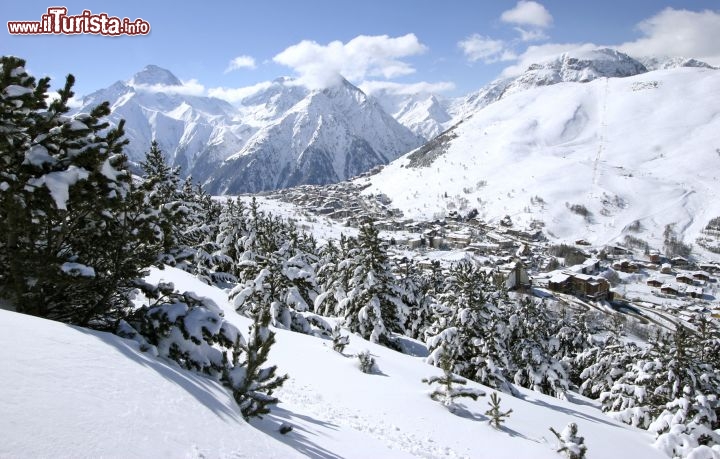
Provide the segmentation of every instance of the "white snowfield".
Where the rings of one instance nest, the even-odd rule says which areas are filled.
[[[393,162],[376,176],[358,180],[372,184],[364,193],[384,193],[410,218],[429,219],[456,210],[463,214],[477,207],[481,218],[495,222],[507,215],[517,222],[526,224],[533,220],[544,221],[546,233],[557,239],[583,238],[597,246],[622,238],[625,227],[637,220],[642,226],[640,237],[661,248],[664,225],[674,224],[679,237],[692,243],[709,220],[720,215],[720,80],[720,70],[700,68],[675,68],[650,72],[624,78],[600,78],[587,83],[562,83],[529,89],[509,95],[481,109],[449,131],[436,159],[425,167],[413,167],[412,152]],[[583,205],[590,212],[587,218],[569,210],[571,205]]]
[[[461,403],[454,414],[427,396],[431,389],[420,380],[441,371],[424,363],[423,358],[401,354],[352,336],[343,356],[332,350],[330,341],[277,329],[277,341],[269,357],[290,379],[277,394],[282,401],[262,420],[244,421],[228,392],[216,382],[140,352],[134,343],[118,337],[0,310],[0,458],[72,457],[271,458],[275,457],[366,458],[558,458],[556,440],[548,427],[561,430],[570,422],[575,422],[588,447],[588,456],[593,459],[627,457],[636,459],[665,457],[650,445],[654,439],[647,433],[618,423],[601,413],[593,402],[572,394],[573,403],[522,390],[520,399],[501,394],[503,410],[514,410],[502,430],[492,429],[484,415],[492,389],[482,388],[489,396]],[[246,332],[250,321],[237,315],[228,304],[224,291],[205,285],[187,273],[170,268],[153,271],[149,278],[154,283],[161,279],[214,300],[225,312],[226,318]],[[377,359],[377,374],[362,374],[353,355],[367,348]],[[294,430],[283,436],[277,431],[281,423],[290,423]]]

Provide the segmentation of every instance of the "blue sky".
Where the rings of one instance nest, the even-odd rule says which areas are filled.
[[[73,0],[62,3],[70,14],[79,14],[85,9],[114,16],[145,19],[153,28],[148,36],[107,37],[91,35],[59,36],[11,36],[4,26],[0,52],[24,57],[34,75],[48,75],[59,81],[68,72],[76,75],[78,96],[130,77],[148,63],[168,68],[184,82],[189,93],[217,95],[235,101],[245,93],[242,89],[284,75],[296,76],[309,86],[324,86],[338,71],[368,91],[383,87],[396,91],[433,90],[452,97],[474,91],[501,74],[516,72],[534,61],[553,54],[593,45],[614,46],[631,53],[681,55],[702,58],[720,66],[720,6],[717,0],[694,0],[680,1],[646,0],[592,2],[563,0],[525,1],[485,1],[373,0],[353,1],[337,0],[206,1],[190,6],[181,2],[143,1],[106,2]],[[38,20],[54,2],[4,2],[0,10],[1,21]]]

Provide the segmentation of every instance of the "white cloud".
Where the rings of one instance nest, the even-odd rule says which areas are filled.
[[[375,93],[383,91],[395,95],[433,94],[455,90],[455,84],[451,82],[421,82],[405,84],[396,82],[372,80],[362,81],[358,86],[365,93],[371,95]]]
[[[202,96],[205,92],[205,87],[195,79],[191,79],[187,81],[183,81],[181,85],[164,85],[158,84],[154,85],[140,84],[133,84],[132,87],[138,91],[172,93],[193,96]]]
[[[566,52],[570,53],[580,51],[590,51],[599,47],[591,43],[568,43],[564,44],[556,43],[549,43],[547,44],[529,46],[524,52],[517,57],[517,62],[503,70],[502,75],[504,77],[516,76],[524,72],[532,64],[539,63],[557,56]]]
[[[225,100],[231,103],[235,103],[239,102],[245,98],[257,93],[268,88],[273,84],[269,81],[264,81],[251,86],[236,88],[224,88],[222,87],[212,88],[208,90],[208,96],[215,97]]]
[[[224,72],[224,73],[228,73],[232,71],[244,68],[251,69],[255,69],[256,67],[255,59],[253,57],[246,55],[238,56],[231,60]]]
[[[657,55],[662,56],[674,56],[701,59],[713,65],[720,65],[720,12],[708,10],[700,11],[676,10],[669,7],[659,13],[641,22],[637,26],[644,36],[634,41],[625,43],[619,46],[619,50],[635,56]]]
[[[458,45],[463,51],[468,60],[472,62],[480,60],[486,63],[490,63],[500,61],[506,61],[513,60],[517,57],[511,48],[509,48],[508,44],[502,40],[494,39],[476,34],[474,34],[469,37],[459,42]]]
[[[545,40],[549,38],[543,30],[535,28],[533,29],[524,29],[520,27],[513,28],[520,34],[520,40],[524,42]]]
[[[420,42],[413,33],[398,37],[360,35],[347,42],[335,41],[322,45],[313,41],[305,40],[287,48],[273,58],[274,62],[290,67],[299,74],[299,82],[311,88],[323,88],[336,83],[341,75],[350,80],[357,81],[367,77],[393,78],[414,73],[416,69],[401,59],[426,52],[427,47]]]
[[[534,1],[520,0],[515,7],[509,10],[504,11],[501,16],[501,21],[508,23],[545,28],[550,26],[553,21],[553,17],[543,5]]]

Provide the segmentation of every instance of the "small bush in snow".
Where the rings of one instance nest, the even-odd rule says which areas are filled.
[[[370,353],[368,349],[357,354],[358,359],[360,364],[360,369],[365,373],[372,373],[375,367],[375,360]]]
[[[471,388],[459,387],[457,386],[463,386],[468,382],[464,378],[454,375],[451,371],[453,363],[448,353],[444,353],[441,357],[440,366],[444,372],[444,376],[433,376],[429,378],[423,378],[422,382],[431,385],[438,384],[429,397],[447,407],[452,407],[456,398],[468,397],[476,401],[478,397],[486,395],[483,391]]]
[[[511,409],[505,412],[501,412],[500,405],[501,400],[497,393],[493,393],[490,397],[490,402],[489,400],[490,409],[485,412],[485,415],[490,417],[490,424],[498,430],[505,421],[505,418],[509,417],[513,410]]]
[[[333,349],[337,352],[342,354],[345,348],[349,344],[349,340],[348,336],[342,335],[341,329],[339,326],[335,326],[332,333]]]
[[[559,444],[558,452],[563,453],[569,459],[584,459],[587,449],[586,445],[584,443],[584,437],[577,435],[578,431],[577,423],[569,423],[567,427],[560,433],[559,433],[550,426],[550,431],[558,438]]]

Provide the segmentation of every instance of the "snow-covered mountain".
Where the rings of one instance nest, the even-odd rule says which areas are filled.
[[[616,50],[604,48],[595,50],[566,53],[532,65],[521,74],[517,76],[501,78],[464,97],[445,100],[431,94],[417,94],[400,96],[381,91],[373,94],[389,112],[402,124],[417,134],[429,140],[468,116],[494,102],[515,93],[538,87],[565,82],[587,82],[604,77],[621,77],[635,75],[649,71],[642,62]],[[668,68],[680,66],[709,66],[699,61],[683,59],[648,58],[645,61],[654,68]]]
[[[673,57],[662,57],[652,56],[650,57],[641,57],[637,59],[649,70],[648,71],[684,67],[696,67],[701,68],[716,69],[716,68],[705,62],[693,58]]]
[[[478,91],[452,103],[449,110],[453,117],[453,121],[458,121],[504,97],[533,88],[567,82],[574,82],[585,83],[600,78],[624,77],[636,75],[647,72],[647,68],[639,61],[614,49],[604,48],[586,51],[577,51],[570,53],[564,53],[558,56],[532,65],[519,76],[497,79]]]
[[[112,112],[108,119],[115,124],[121,119],[126,120],[125,131],[130,144],[125,148],[130,160],[136,162],[142,160],[153,139],[157,140],[160,147],[170,160],[171,164],[180,166],[184,172],[202,176],[210,171],[217,163],[241,148],[256,129],[237,118],[237,109],[222,99],[187,94],[180,80],[169,71],[150,64],[127,81],[119,81],[107,88],[95,92],[83,98],[78,112],[88,111],[103,101],[110,101]]]
[[[263,85],[254,92],[241,99],[239,103],[239,107],[240,115],[244,122],[253,126],[260,128],[280,118],[282,115],[308,95],[309,90],[302,85],[294,84],[294,79],[287,77],[279,77],[267,85]]]
[[[407,127],[416,134],[427,140],[432,139],[446,129],[446,124],[452,119],[440,100],[435,95],[430,95],[420,99],[410,98],[393,115],[401,124]]]
[[[564,55],[547,67],[535,67],[524,81],[531,87],[547,81],[556,83],[513,92],[479,110],[440,137],[384,168],[380,173],[366,179],[371,185],[365,193],[384,193],[408,216],[431,218],[455,209],[465,213],[476,207],[482,218],[496,221],[508,214],[514,222],[527,224],[536,219],[544,224],[548,235],[560,239],[582,238],[597,244],[618,240],[631,233],[661,247],[665,225],[673,225],[679,236],[692,243],[709,220],[720,215],[720,141],[720,71],[706,68],[679,68],[646,72],[636,63],[622,59],[618,68],[596,63],[580,68]],[[603,78],[584,83],[575,82],[557,83],[558,76],[584,81],[608,74],[625,75],[639,73],[625,78]]]
[[[376,101],[368,97],[359,89],[343,79],[340,84],[330,88],[311,91],[277,120],[259,130],[240,151],[225,160],[206,183],[209,193],[227,194],[270,190],[304,184],[327,184],[350,178],[381,164],[385,164],[421,144],[422,140],[386,113]]]

